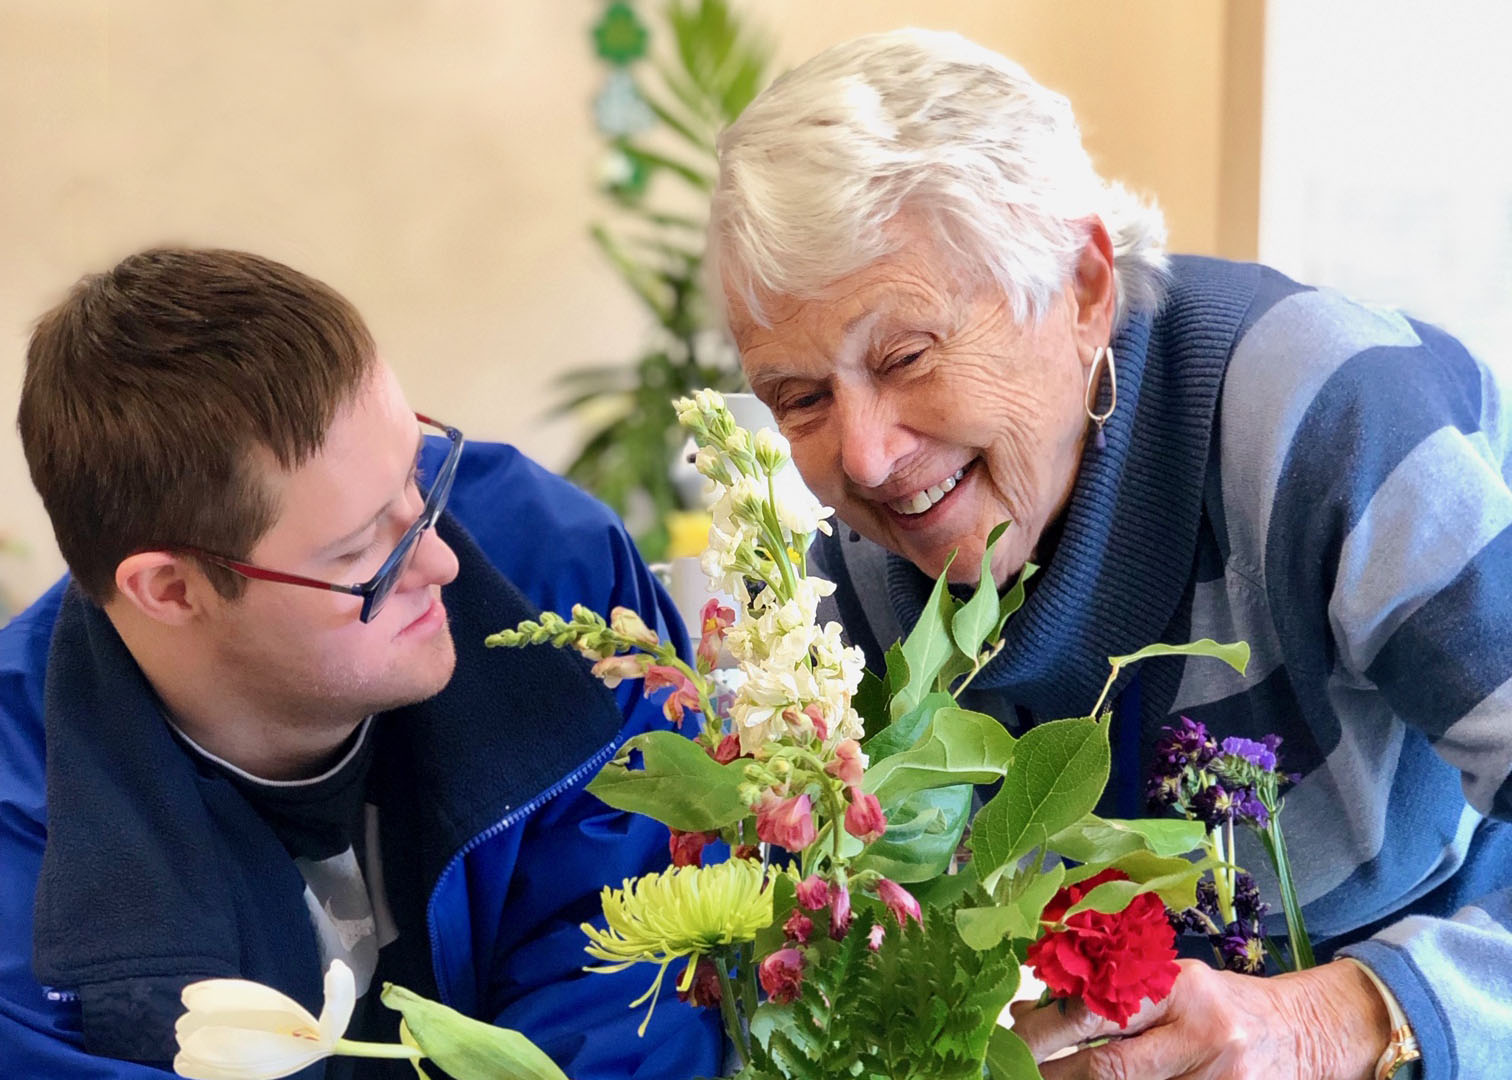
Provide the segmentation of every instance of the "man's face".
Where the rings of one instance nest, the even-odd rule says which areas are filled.
[[[431,529],[423,535],[405,573],[377,615],[367,624],[360,622],[361,598],[264,581],[249,581],[238,599],[218,604],[207,619],[213,638],[214,661],[275,712],[336,724],[431,697],[447,684],[455,665],[455,653],[440,589],[456,577],[458,566],[454,552]],[[423,508],[424,498],[415,473],[421,438],[420,427],[390,368],[379,362],[366,388],[337,414],[321,451],[294,473],[283,473],[270,461],[263,475],[278,507],[277,521],[249,552],[249,563],[344,585],[364,582],[374,575]]]

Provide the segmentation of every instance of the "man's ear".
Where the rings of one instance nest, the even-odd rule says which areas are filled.
[[[1072,297],[1075,303],[1076,334],[1089,357],[1096,347],[1109,344],[1117,309],[1117,291],[1111,238],[1099,217],[1087,218],[1088,236],[1072,272]]]
[[[115,583],[121,600],[130,604],[143,615],[162,624],[174,626],[185,625],[200,615],[214,590],[202,571],[186,556],[164,551],[148,551],[127,556],[116,568]]]

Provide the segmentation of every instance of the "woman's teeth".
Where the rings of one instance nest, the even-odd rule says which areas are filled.
[[[966,470],[964,467],[945,479],[940,484],[929,487],[906,497],[888,503],[889,508],[901,514],[912,516],[922,513],[940,501],[964,476]]]

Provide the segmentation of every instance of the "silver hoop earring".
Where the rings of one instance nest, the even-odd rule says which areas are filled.
[[[1117,395],[1116,370],[1113,349],[1109,346],[1098,346],[1095,351],[1089,373],[1087,387],[1084,398],[1084,408],[1089,419],[1096,427],[1095,445],[1099,449],[1106,449],[1104,426],[1117,407]],[[1096,407],[1101,385],[1100,372],[1105,361],[1110,391],[1109,403],[1102,413],[1097,412]]]

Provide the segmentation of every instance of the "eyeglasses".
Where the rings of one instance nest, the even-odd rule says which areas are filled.
[[[420,515],[408,528],[373,577],[360,584],[338,584],[263,568],[192,547],[174,548],[225,568],[245,578],[316,588],[361,597],[363,602],[359,620],[366,624],[376,617],[385,602],[406,571],[425,532],[433,527],[447,503],[464,443],[464,437],[459,430],[416,413],[416,418],[423,424],[443,432],[450,441],[449,450],[430,488]]]

